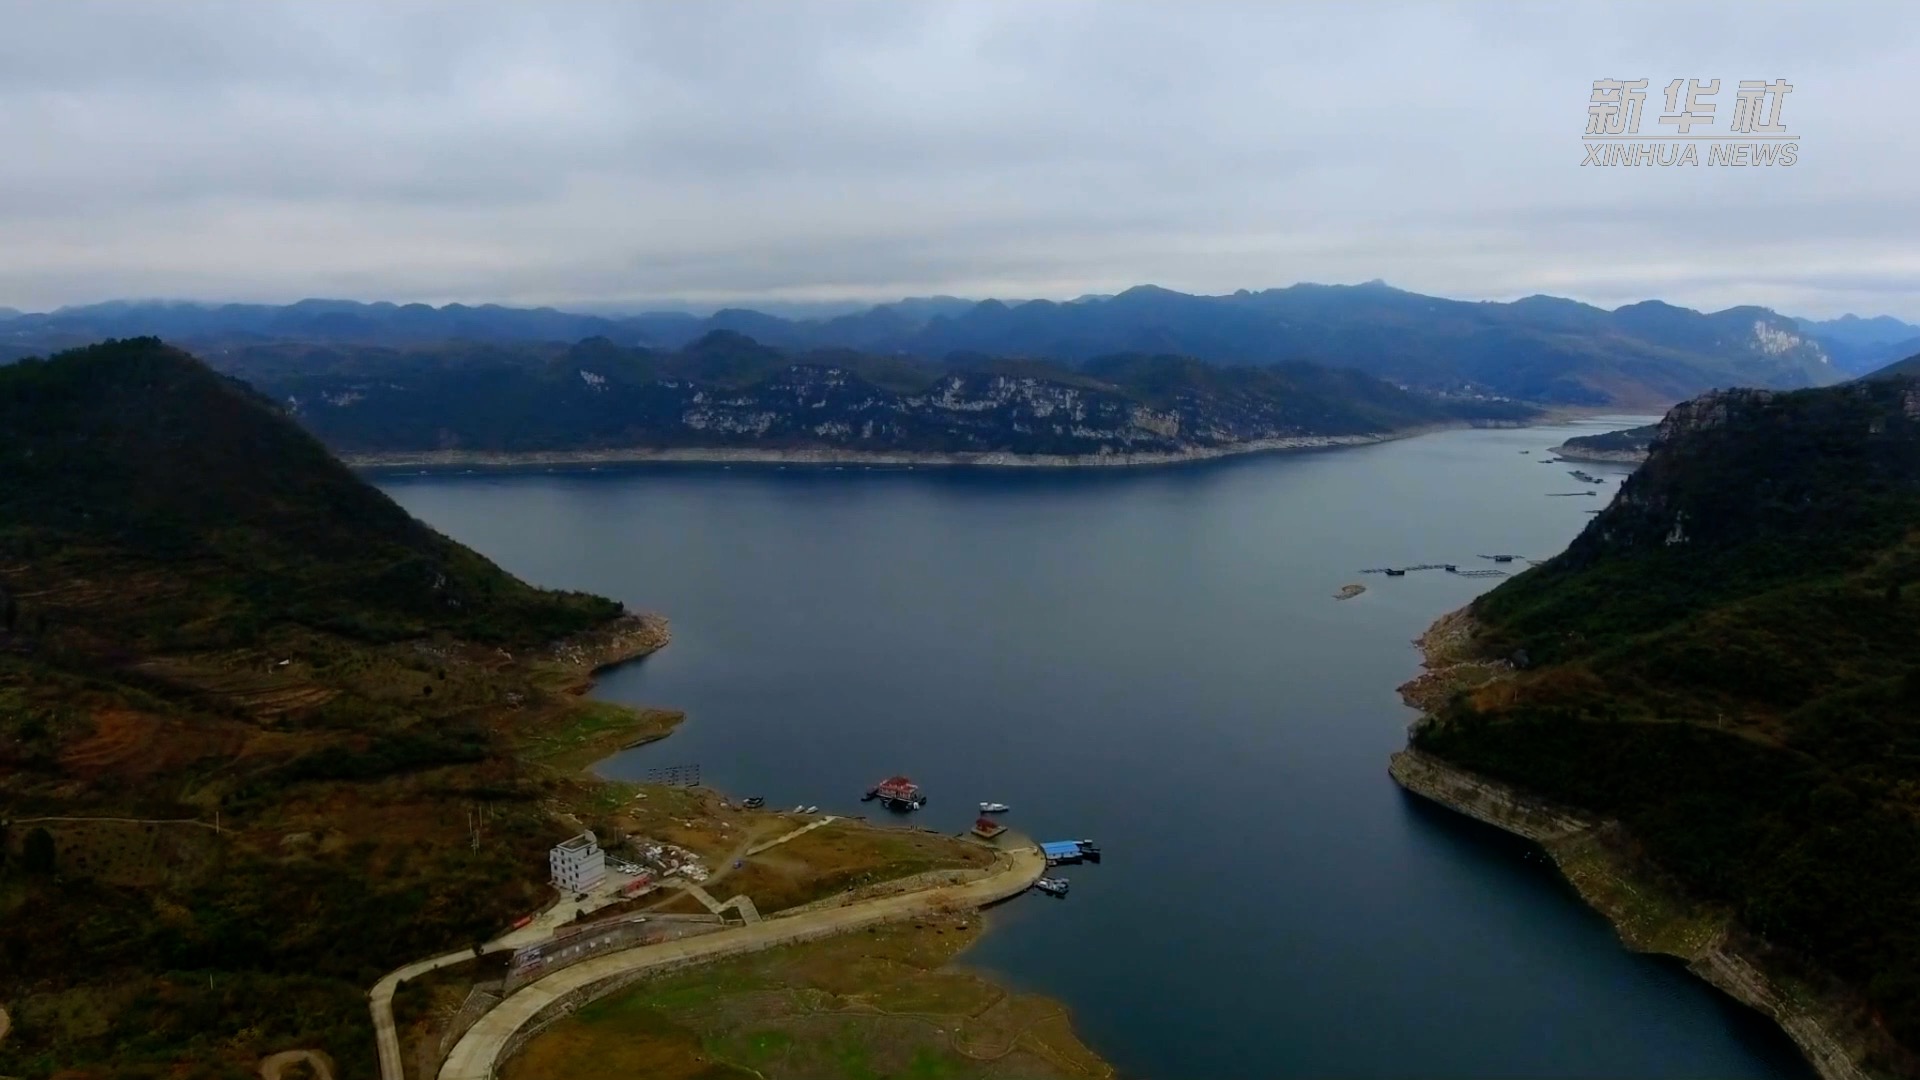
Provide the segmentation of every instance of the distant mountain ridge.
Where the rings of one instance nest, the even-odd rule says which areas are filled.
[[[101,338],[157,334],[212,354],[218,347],[274,341],[400,346],[448,342],[555,343],[602,337],[626,346],[678,349],[716,330],[730,330],[787,350],[843,348],[938,358],[957,352],[1038,358],[1074,363],[1114,353],[1176,354],[1219,363],[1263,365],[1299,360],[1356,369],[1417,389],[1502,396],[1561,405],[1661,405],[1719,386],[1795,388],[1841,381],[1851,370],[1834,366],[1836,350],[1852,362],[1881,345],[1860,344],[1861,326],[1805,323],[1756,306],[1702,313],[1652,300],[1609,310],[1562,298],[1536,295],[1508,303],[1448,300],[1372,282],[1353,286],[1307,284],[1214,296],[1193,295],[1149,285],[1065,302],[917,298],[829,318],[789,319],[744,308],[724,309],[704,318],[678,311],[616,317],[538,308],[308,300],[289,305],[108,303],[0,320],[0,358],[84,344]],[[1875,320],[1857,320],[1870,336],[1892,329]]]
[[[772,348],[734,330],[715,330],[677,351],[627,347],[599,337],[571,346],[452,346],[429,350],[275,344],[230,349],[213,358],[220,369],[260,388],[339,453],[361,456],[591,454],[673,451],[754,451],[769,454],[898,454],[1057,460],[1048,463],[1133,463],[1384,436],[1416,427],[1465,423],[1518,423],[1535,414],[1533,408],[1508,401],[1444,398],[1403,389],[1359,372],[1296,362],[1259,367],[1218,365],[1173,355],[1115,354],[1071,368],[1046,361],[958,356],[944,363],[840,349],[793,351]]]
[[[1874,371],[1894,361],[1920,353],[1920,326],[1887,316],[1864,318],[1849,314],[1836,319],[1821,321],[1804,319],[1796,320],[1802,330],[1820,340],[1827,349],[1836,367],[1850,374],[1860,374]]]

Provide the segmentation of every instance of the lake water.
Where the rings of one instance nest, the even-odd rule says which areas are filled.
[[[672,738],[604,764],[607,775],[636,777],[651,766],[699,764],[705,784],[779,805],[868,813],[857,796],[882,777],[904,771],[931,794],[916,823],[959,832],[983,799],[1012,803],[1009,823],[1039,839],[1094,838],[1106,849],[1103,865],[1070,868],[1071,898],[1026,897],[1002,908],[970,963],[1069,1004],[1082,1037],[1130,1077],[1808,1077],[1785,1036],[1664,960],[1629,954],[1526,845],[1404,795],[1384,772],[1412,717],[1394,689],[1418,670],[1413,636],[1496,581],[1426,572],[1390,579],[1360,569],[1436,561],[1492,568],[1480,555],[1550,556],[1616,491],[1624,467],[1581,466],[1610,480],[1598,498],[1547,496],[1590,489],[1538,458],[1569,435],[1629,425],[1625,420],[1555,428],[1447,432],[1370,447],[1133,471],[979,471],[670,466],[549,474],[380,477],[381,485],[414,513],[537,584],[592,590],[672,618],[672,646],[601,681],[604,698],[685,708],[689,719]],[[1349,581],[1369,588],[1349,602],[1332,598]]]

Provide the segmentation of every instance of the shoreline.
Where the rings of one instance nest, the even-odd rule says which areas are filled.
[[[1700,909],[1628,855],[1631,839],[1620,824],[1530,795],[1523,790],[1447,762],[1410,745],[1390,757],[1388,773],[1405,792],[1539,845],[1586,905],[1607,919],[1623,946],[1634,952],[1667,955],[1681,960],[1692,974],[1775,1022],[1795,1044],[1821,1080],[1871,1080],[1864,1062],[1868,1048],[1856,1025],[1847,1023],[1848,1005],[1783,976],[1746,931],[1723,912]],[[1432,720],[1429,708],[1443,700],[1456,680],[1500,678],[1500,670],[1465,655],[1473,627],[1468,608],[1445,614],[1414,642],[1421,650],[1423,673],[1399,688],[1405,703],[1422,714],[1410,727],[1410,735]]]
[[[1029,853],[1037,861],[1041,853],[1028,842],[1029,848],[990,846],[1010,865],[977,879],[899,893],[883,892],[852,908],[838,895],[775,912],[748,926],[774,929],[814,922],[824,923],[820,928],[765,945],[708,949],[717,942],[702,938],[674,948],[687,955],[631,966],[636,950],[621,950],[574,966],[621,966],[622,972],[587,981],[553,1000],[541,999],[535,1013],[521,1018],[487,1058],[485,1075],[491,1076],[549,1026],[583,1004],[612,994],[656,974],[720,961],[762,948],[780,948],[852,933],[872,925],[909,923],[931,912],[946,912],[957,897],[970,896],[982,937],[992,929],[985,911],[1022,893],[1047,869],[1043,862],[1016,882],[1018,889],[994,886],[993,878],[1008,876]],[[563,692],[587,697],[601,673],[651,655],[671,642],[671,630],[665,615],[629,611],[596,629],[551,643],[537,662],[566,673],[573,681]],[[668,739],[686,717],[684,711],[601,701],[641,715],[672,715],[666,726],[622,736],[621,745],[595,748],[600,755],[576,771],[580,779],[592,784],[616,783],[598,772],[601,765],[620,752]],[[436,1080],[465,1076],[450,1064],[477,1029],[505,1005],[523,1005],[541,983],[532,983],[503,999],[460,1034],[434,1068]],[[389,1047],[397,1066],[402,1052],[392,1021],[391,995],[402,980],[395,980],[389,988],[384,1017],[378,1000],[372,1005],[383,1080],[405,1080],[402,1075],[387,1072]],[[1113,1076],[1112,1066],[1068,1021],[1068,1036]],[[1009,997],[1020,991],[982,972],[972,971],[974,976]],[[1062,1017],[1073,1015],[1065,1003],[1043,995],[1033,995],[1057,1006]],[[890,828],[861,819],[845,819],[865,830]],[[916,879],[885,879],[886,886]],[[666,946],[641,947],[651,955]],[[569,967],[556,970],[555,977],[567,974]]]
[[[1522,427],[1526,425],[1458,423],[1428,425],[1368,435],[1288,436],[1180,451],[1094,454],[1024,454],[1009,452],[872,451],[825,448],[634,447],[594,450],[521,452],[446,450],[337,454],[348,467],[364,471],[465,469],[499,471],[540,468],[667,463],[841,465],[983,468],[1137,468],[1181,465],[1249,455],[1375,445],[1442,431],[1486,427]]]

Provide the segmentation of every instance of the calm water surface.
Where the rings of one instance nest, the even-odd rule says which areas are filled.
[[[602,697],[686,708],[690,718],[671,739],[606,763],[608,775],[635,776],[653,766],[699,763],[705,782],[736,794],[860,813],[859,792],[892,772],[910,773],[932,796],[918,823],[958,832],[982,799],[1012,803],[1010,823],[1041,839],[1093,837],[1107,850],[1104,865],[1072,868],[1070,899],[1024,898],[1003,908],[970,963],[1071,1005],[1081,1035],[1130,1077],[1807,1077],[1785,1037],[1664,960],[1631,955],[1525,845],[1402,795],[1384,771],[1411,718],[1393,689],[1417,671],[1414,635],[1494,582],[1428,572],[1391,580],[1359,569],[1434,561],[1491,567],[1483,553],[1544,557],[1560,550],[1616,488],[1624,467],[1580,466],[1610,479],[1598,498],[1546,498],[1588,488],[1537,458],[1566,437],[1627,422],[1513,431],[1457,431],[1364,448],[1135,471],[971,471],[665,466],[581,473],[380,477],[382,485],[414,513],[536,583],[601,592],[673,619],[673,645],[602,680]],[[1351,602],[1331,598],[1348,581],[1369,586]]]

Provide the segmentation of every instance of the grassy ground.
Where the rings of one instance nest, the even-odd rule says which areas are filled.
[[[1008,993],[950,963],[982,931],[978,919],[880,927],[864,933],[776,950],[645,982],[587,1006],[535,1039],[502,1070],[503,1080],[570,1080],[628,1075],[677,1080],[759,1077],[766,1080],[875,1080],[882,1077],[945,1078],[1056,1078],[1112,1076],[1111,1070],[1073,1036],[1066,1011],[1047,999]]]
[[[745,866],[728,874],[722,890],[726,895],[746,894],[765,915],[881,881],[894,880],[934,870],[984,867],[992,863],[992,853],[982,846],[946,836],[902,828],[876,828],[856,823],[835,822],[744,860]]]

